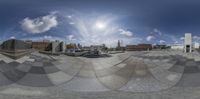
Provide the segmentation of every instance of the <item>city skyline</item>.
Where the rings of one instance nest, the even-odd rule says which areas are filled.
[[[152,1],[147,2],[135,0],[123,0],[116,2],[112,0],[106,1],[96,1],[88,0],[84,1],[78,0],[75,1],[69,0],[56,2],[52,0],[47,1],[47,0],[34,1],[24,0],[18,1],[4,0],[0,2],[0,13],[2,13],[0,21],[1,21],[0,30],[0,40],[4,41],[8,39],[13,38],[25,40],[44,40],[42,39],[56,40],[56,39],[68,42],[80,43],[84,45],[102,44],[104,43],[109,46],[116,45],[117,40],[123,40],[123,44],[136,44],[140,43],[161,44],[165,44],[182,43],[184,33],[192,33],[195,42],[199,42],[200,38],[199,34],[200,30],[198,27],[200,23],[199,18],[198,10],[199,8],[197,3],[193,2],[175,2],[177,1],[170,2]]]

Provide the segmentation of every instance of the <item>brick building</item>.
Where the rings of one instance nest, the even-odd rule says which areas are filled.
[[[52,48],[50,48],[51,44],[50,42],[45,42],[41,41],[43,42],[32,42],[32,48],[38,50],[44,51],[48,51]]]
[[[127,51],[145,51],[152,50],[152,45],[150,44],[140,44],[136,45],[127,45],[126,48]]]

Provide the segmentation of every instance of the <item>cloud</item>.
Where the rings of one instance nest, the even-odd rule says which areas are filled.
[[[193,36],[193,38],[195,41],[199,41],[200,40],[200,36]]]
[[[185,38],[184,37],[180,37],[180,40],[184,40]]]
[[[15,39],[17,37],[14,36],[12,36],[8,39]]]
[[[175,40],[174,44],[178,44],[180,42],[176,41]]]
[[[73,36],[66,36],[68,41],[70,41],[69,38],[73,38],[74,35],[75,36],[75,40],[73,42],[81,43],[81,44],[85,46],[94,45],[106,44],[107,46],[112,47],[117,46],[117,42],[118,40],[122,40],[124,45],[128,43],[126,42],[133,42],[134,37],[135,38],[133,33],[132,32],[125,29],[121,25],[117,24],[115,24],[118,19],[120,19],[120,16],[115,15],[111,14],[105,14],[107,13],[102,14],[94,13],[88,14],[73,10],[72,13],[73,14],[64,14],[63,12],[63,15],[66,21],[66,25],[70,25],[71,28],[67,29],[68,33],[72,34]],[[103,29],[97,29],[96,24],[97,22],[101,22],[106,25],[107,26]],[[127,39],[128,37],[132,39]]]
[[[166,43],[166,41],[162,40],[160,40],[159,43],[162,44]]]
[[[69,41],[73,41],[76,40],[74,35],[68,35],[67,38]]]
[[[147,36],[146,39],[148,41],[153,41],[151,40],[155,39],[155,37],[151,35]]]
[[[52,28],[57,26],[58,24],[57,18],[55,14],[49,14],[51,15],[47,15],[45,16],[32,19],[31,19],[28,17],[24,19],[20,22],[21,24],[22,29],[29,33],[34,33],[32,34],[38,33],[42,33],[48,31]]]
[[[76,23],[72,22],[69,22],[70,25],[74,25]]]
[[[45,39],[52,39],[54,37],[45,35],[44,38]]]
[[[132,37],[133,35],[134,34],[130,31],[125,30],[123,29],[119,29],[119,31],[121,35],[125,35],[127,37]]]
[[[156,28],[153,30],[156,34],[157,32],[161,37],[162,33],[162,32]]]
[[[67,18],[71,19],[72,17],[72,15],[68,15]]]

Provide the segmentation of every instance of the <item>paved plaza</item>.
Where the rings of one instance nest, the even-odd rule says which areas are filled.
[[[16,60],[11,59],[5,56],[0,54],[0,98],[7,99],[25,99],[29,98],[36,99],[79,99],[95,99],[93,98],[102,99],[171,99],[200,99],[200,79],[199,81],[200,73],[200,55],[198,52],[188,53],[184,53],[180,51],[160,51],[140,52],[134,51],[136,52],[129,52],[114,54],[110,57],[96,58],[74,57],[64,55],[56,56],[51,56],[34,52],[28,55]]]

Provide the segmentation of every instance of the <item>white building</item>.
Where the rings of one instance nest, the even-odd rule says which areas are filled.
[[[182,44],[173,44],[172,46],[171,44],[171,49],[176,50],[184,50],[184,45]]]
[[[194,42],[194,49],[199,49],[200,45],[198,42]]]
[[[103,45],[91,45],[90,48],[91,51],[98,50],[99,51],[106,47],[105,44],[101,44]]]
[[[192,34],[190,33],[185,33],[185,37],[184,41],[185,39],[184,46],[184,52],[188,53],[192,52]]]
[[[64,54],[65,50],[65,43],[64,42],[54,41],[56,42],[52,42],[52,53],[63,52]]]

